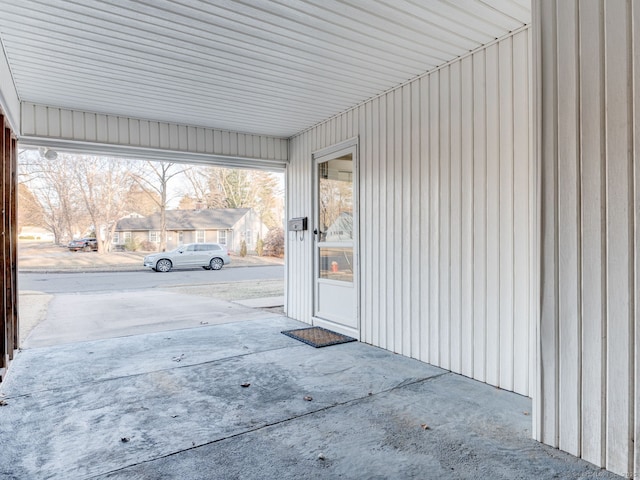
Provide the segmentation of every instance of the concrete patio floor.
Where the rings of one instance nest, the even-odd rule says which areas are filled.
[[[357,342],[316,349],[281,334],[281,330],[301,327],[300,323],[279,315],[270,318],[22,350],[15,359],[6,382],[0,385],[4,406],[0,407],[0,479],[254,479],[407,478],[432,479],[621,478],[531,440],[531,400],[392,353]]]

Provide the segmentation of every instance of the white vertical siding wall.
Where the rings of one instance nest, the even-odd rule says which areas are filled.
[[[539,414],[536,429],[538,439],[624,476],[635,478],[639,472],[638,425],[638,370],[640,251],[638,230],[640,217],[640,173],[637,155],[640,139],[640,96],[637,83],[640,78],[640,4],[631,1],[577,0],[537,1],[533,2],[535,35],[534,58],[538,69],[535,76],[537,97],[536,143],[541,164],[541,222],[542,240],[541,263],[541,303],[539,391],[535,395]]]
[[[239,166],[274,167],[283,168],[288,158],[288,139],[218,130],[206,128],[64,109],[22,102],[22,142],[26,144],[45,145],[52,145],[59,149],[65,147],[89,150],[102,149],[108,152],[123,152],[132,156],[141,156],[152,159],[154,155],[175,159],[175,153],[183,154],[187,160],[213,163],[212,156],[223,158],[227,163],[234,164],[233,158],[248,159]]]
[[[288,175],[288,217],[312,216],[312,152],[355,136],[359,136],[360,238],[360,300],[361,340],[528,396],[533,379],[530,360],[532,315],[531,272],[533,172],[530,159],[529,30],[525,29],[361,105],[291,139]],[[307,233],[304,239],[292,232],[288,234],[287,263],[287,314],[308,323],[312,314],[312,235]]]

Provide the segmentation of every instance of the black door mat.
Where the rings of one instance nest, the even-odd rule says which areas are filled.
[[[317,348],[356,341],[357,339],[331,331],[321,327],[309,327],[311,328],[306,328],[283,331],[281,333],[295,339]]]

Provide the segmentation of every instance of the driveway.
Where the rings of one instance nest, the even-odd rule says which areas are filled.
[[[28,348],[95,339],[262,318],[266,313],[261,310],[253,310],[235,302],[257,298],[259,307],[273,307],[280,312],[284,303],[284,270],[282,259],[256,256],[234,257],[232,265],[215,272],[198,269],[175,270],[166,274],[159,274],[142,266],[142,252],[119,252],[102,255],[95,252],[69,252],[67,248],[36,243],[20,245],[19,272],[20,347]]]
[[[571,456],[531,440],[531,400],[359,342],[316,349],[280,334],[281,330],[305,326],[284,316],[247,321],[25,350],[19,352],[0,391],[4,396],[2,411],[0,477],[18,480],[59,479],[335,479],[389,478],[444,479],[531,479],[619,478]]]
[[[159,290],[138,290],[132,291],[74,294],[58,294],[50,299],[42,319],[23,342],[21,348],[32,348],[90,340],[137,335],[142,333],[159,332],[241,321],[243,322],[266,317],[272,315],[260,309],[252,309],[236,303],[181,291]]]

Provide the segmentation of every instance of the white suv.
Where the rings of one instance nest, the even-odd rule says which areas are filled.
[[[195,243],[182,245],[171,251],[151,254],[144,257],[144,266],[160,272],[169,272],[172,268],[191,267],[202,267],[208,270],[219,270],[225,265],[230,263],[230,257],[226,248],[218,244],[208,243]]]

